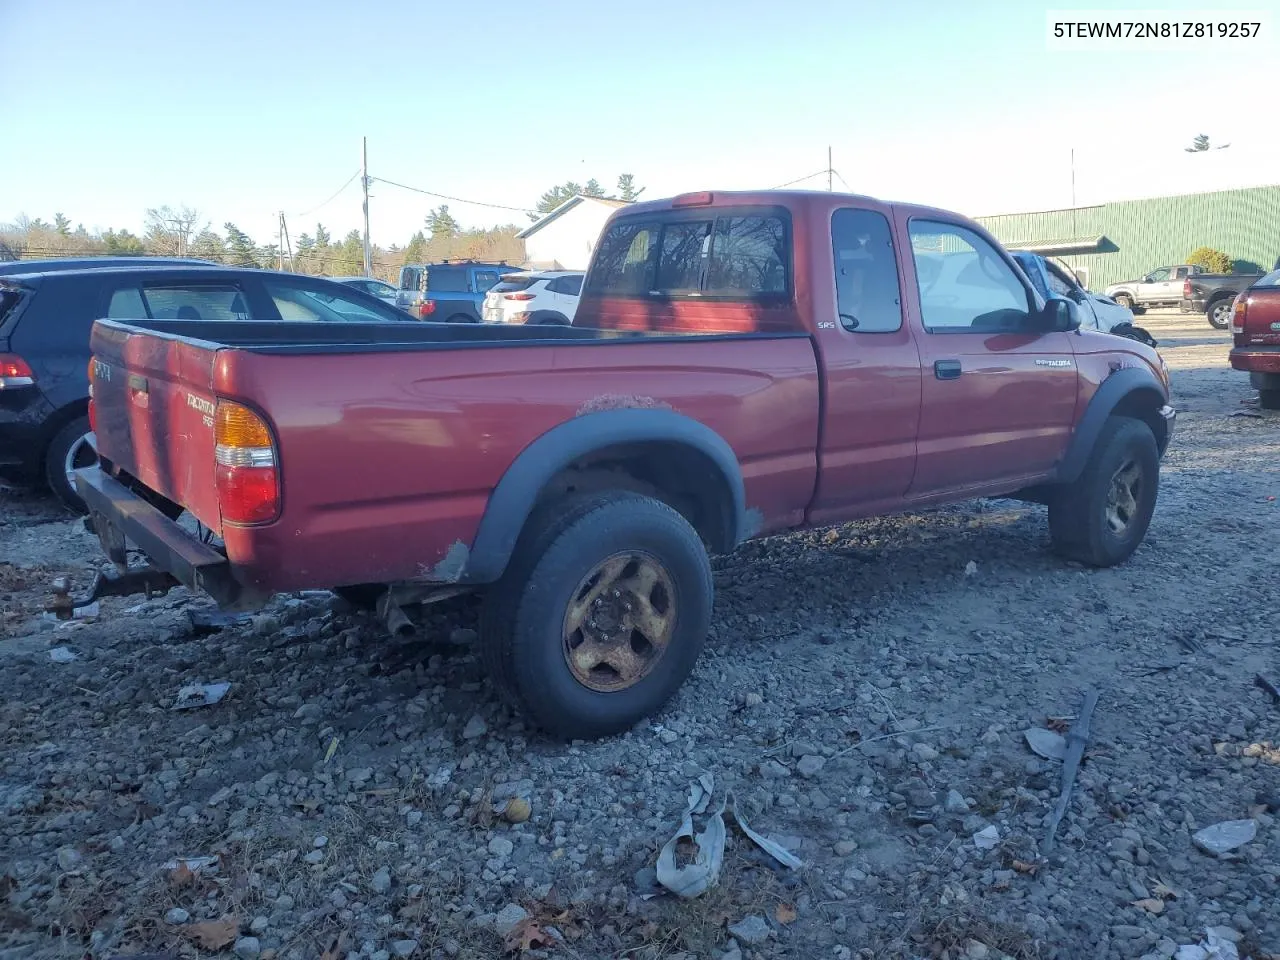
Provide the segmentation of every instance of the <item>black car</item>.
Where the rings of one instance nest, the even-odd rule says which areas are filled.
[[[89,342],[93,321],[99,317],[234,321],[416,322],[411,316],[370,295],[318,278],[253,269],[170,265],[163,266],[101,267],[0,275],[0,473],[12,480],[44,481],[68,507],[83,513],[83,506],[68,475],[96,458],[87,415]]]

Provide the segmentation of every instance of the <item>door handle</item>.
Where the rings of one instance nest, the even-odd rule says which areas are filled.
[[[958,360],[937,360],[934,365],[935,375],[938,380],[950,380],[960,378],[962,371],[961,362]]]

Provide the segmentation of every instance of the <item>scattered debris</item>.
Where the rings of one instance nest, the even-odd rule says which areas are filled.
[[[217,632],[230,627],[239,626],[247,626],[253,623],[253,616],[249,614],[233,614],[214,609],[187,609],[187,615],[195,635],[205,635]]]
[[[779,924],[786,925],[794,922],[798,918],[798,913],[795,907],[786,903],[779,903],[775,909],[774,913],[775,919]]]
[[[1215,855],[1221,855],[1250,842],[1257,836],[1257,822],[1251,819],[1220,822],[1196,832],[1192,837],[1193,843],[1203,851]]]
[[[224,698],[232,685],[228,682],[218,682],[206,684],[192,684],[182,687],[178,692],[177,699],[173,707],[174,710],[186,710],[216,704]]]
[[[782,865],[792,869],[797,869],[803,866],[803,861],[775,841],[765,837],[752,829],[747,822],[745,817],[738,808],[735,799],[730,795],[731,812],[739,827],[748,838]]]
[[[1131,905],[1142,909],[1149,913],[1157,915],[1161,914],[1164,910],[1165,906],[1164,900],[1155,898],[1144,898],[1132,901]]]
[[[689,800],[679,829],[660,851],[656,866],[656,876],[660,884],[683,898],[696,897],[717,883],[722,865],[726,837],[723,815],[726,806],[723,802],[713,813],[704,828],[695,835],[692,816],[706,811],[712,793],[703,784],[711,779],[708,773],[692,785]],[[682,840],[691,841],[695,849],[692,862],[678,866],[676,855]]]
[[[1255,685],[1263,690],[1272,698],[1273,702],[1280,704],[1280,689],[1277,685],[1261,674],[1255,674]]]
[[[233,915],[226,915],[218,920],[204,921],[188,925],[182,929],[183,935],[192,940],[205,950],[220,951],[236,942],[239,928],[239,923]]]
[[[1041,849],[1046,852],[1053,847],[1057,828],[1066,812],[1077,771],[1088,739],[1091,719],[1099,697],[1098,690],[1090,689],[1085,695],[1083,704],[1078,718],[1066,735],[1067,749],[1064,755],[1060,796],[1057,804],[1050,818],[1049,828]]]
[[[972,839],[976,847],[981,850],[989,850],[995,848],[999,843],[1000,838],[998,828],[993,825],[989,825],[973,835]]]
[[[220,858],[216,855],[207,855],[194,857],[176,858],[163,865],[162,869],[169,871],[171,875],[170,879],[178,886],[183,879],[189,880],[200,873],[216,873]]]
[[[966,564],[964,571],[965,577],[971,577],[976,575],[978,571],[978,566],[975,561],[970,560]]]
[[[1231,937],[1225,936],[1222,928],[1212,927],[1206,929],[1205,940],[1199,944],[1179,946],[1173,960],[1239,960],[1239,954],[1235,942]]]
[[[757,945],[763,943],[769,938],[771,931],[766,920],[758,915],[749,915],[736,923],[728,926],[728,931],[734,938],[747,945]]]
[[[78,655],[70,649],[64,646],[60,646],[49,650],[49,657],[52,662],[62,664],[73,662],[79,659]]]
[[[1023,732],[1029,747],[1033,752],[1045,759],[1060,761],[1065,758],[1067,746],[1065,738],[1061,735],[1050,730],[1042,728],[1031,728]]]

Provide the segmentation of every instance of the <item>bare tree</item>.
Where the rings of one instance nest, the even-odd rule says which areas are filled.
[[[201,218],[197,210],[184,206],[177,211],[166,205],[159,208],[151,208],[146,211],[146,224],[145,241],[150,253],[166,256],[186,256],[192,236],[199,232],[197,225]]]

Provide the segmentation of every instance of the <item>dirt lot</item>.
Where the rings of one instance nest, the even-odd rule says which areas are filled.
[[[566,958],[1169,957],[1216,926],[1243,957],[1280,953],[1280,706],[1255,684],[1256,673],[1280,680],[1276,633],[1280,416],[1246,405],[1247,379],[1224,366],[1228,338],[1198,318],[1144,317],[1172,368],[1180,416],[1150,537],[1127,566],[1095,573],[1049,556],[1044,510],[999,500],[756,542],[717,562],[717,614],[708,651],[692,679],[662,717],[608,743],[561,745],[534,735],[499,706],[469,649],[475,606],[462,602],[433,614],[424,641],[395,647],[374,624],[320,594],[282,599],[250,624],[198,635],[187,612],[208,603],[179,592],[157,601],[107,600],[97,617],[58,626],[38,616],[53,574],[84,578],[98,558],[97,544],[44,499],[6,490],[0,530],[0,958],[233,955],[284,958],[499,957],[509,946]],[[683,815],[691,779],[714,773],[716,802],[729,789],[754,828],[793,850],[804,865],[782,868],[731,824],[719,885],[687,902],[654,888],[654,860]],[[1023,731],[1075,715],[1089,686],[1101,691],[1086,756],[1054,849],[1042,859],[1037,849],[1059,792],[1060,764],[1030,752]],[[1249,819],[1255,838],[1220,857],[1198,849],[1191,836],[1206,825]],[[173,711],[181,686],[218,680],[232,685],[218,705]],[[217,857],[194,871],[174,858]],[[67,648],[77,659],[55,663],[52,649]]]

